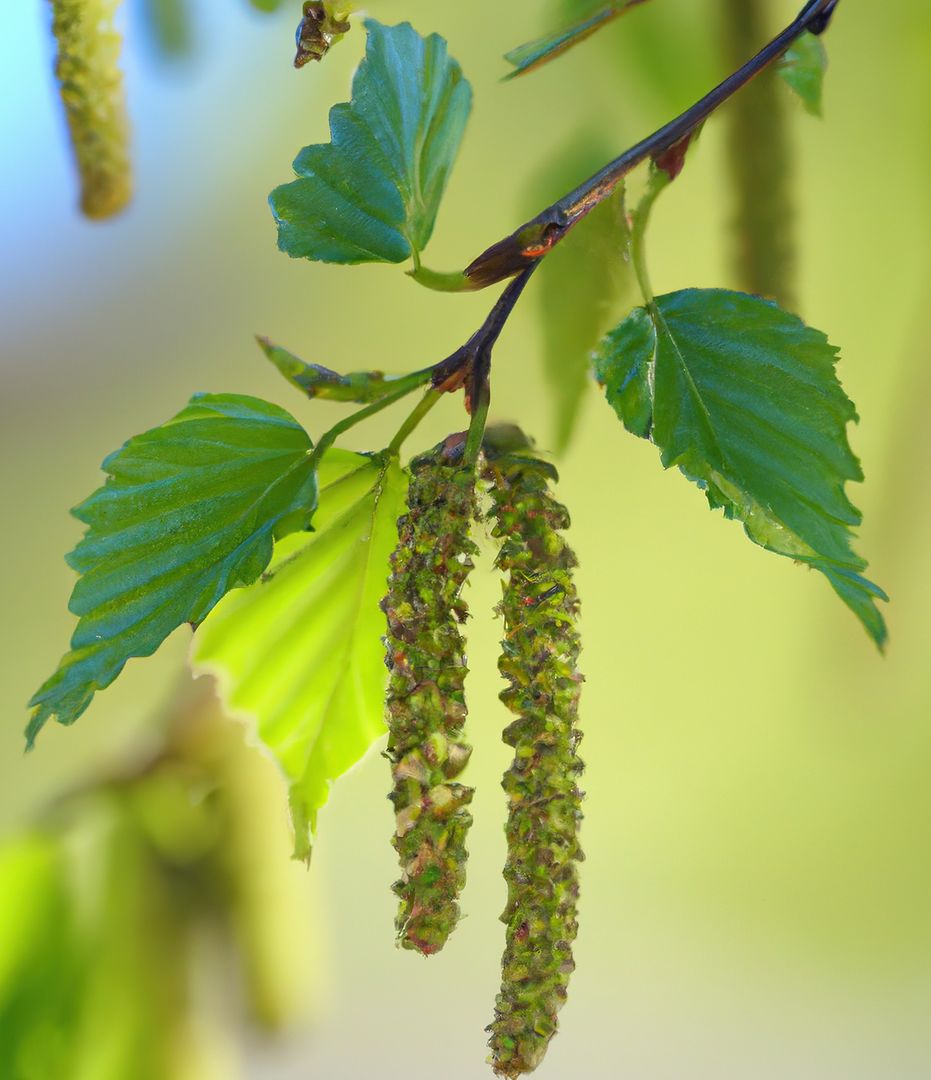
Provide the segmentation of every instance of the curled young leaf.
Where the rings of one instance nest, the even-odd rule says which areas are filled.
[[[428,376],[422,372],[403,376],[391,376],[378,371],[354,372],[342,375],[323,366],[305,362],[289,351],[272,343],[266,338],[258,337],[257,341],[268,359],[289,383],[311,398],[317,398],[334,401],[367,404],[374,403],[410,384],[412,388],[426,383]]]
[[[506,829],[508,853],[504,874],[508,887],[508,902],[501,919],[507,926],[501,988],[491,1026],[492,1062],[497,1073],[510,1078],[535,1070],[557,1029],[557,1015],[566,998],[569,977],[574,968],[572,945],[577,933],[578,863],[583,857],[578,838],[582,795],[577,782],[584,767],[576,751],[581,737],[576,725],[581,678],[577,665],[581,642],[576,627],[579,605],[572,574],[577,561],[562,534],[569,525],[568,511],[552,497],[549,488],[557,474],[549,464],[518,454],[489,459],[483,475],[490,485],[494,536],[502,541],[496,564],[506,575],[500,608],[506,628],[498,667],[508,684],[500,698],[517,717],[504,731],[504,741],[515,749],[513,762],[502,782],[510,804]]]
[[[387,699],[389,738],[387,755],[391,763],[396,826],[393,842],[401,863],[402,877],[393,887],[400,901],[396,924],[401,945],[427,955],[440,951],[459,919],[458,899],[466,878],[466,836],[472,820],[468,808],[474,789],[455,782],[468,762],[472,749],[460,737],[467,713],[464,696],[465,644],[460,628],[469,611],[462,593],[478,549],[469,536],[477,510],[475,469],[445,462],[440,450],[412,462],[407,513],[398,521],[398,544],[394,552],[388,592],[382,606],[387,617],[386,663],[390,672]]]

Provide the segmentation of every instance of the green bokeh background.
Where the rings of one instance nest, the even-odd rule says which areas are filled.
[[[573,513],[584,621],[586,812],[578,971],[542,1076],[650,1080],[924,1080],[931,1075],[931,784],[931,529],[928,347],[931,342],[931,10],[925,0],[882,5],[842,3],[830,31],[824,123],[792,109],[802,315],[843,349],[839,373],[863,420],[851,437],[868,479],[853,495],[866,517],[858,546],[891,596],[889,654],[882,659],[821,578],[754,548],[676,473],[663,474],[654,448],[627,435],[594,390],[587,396],[578,437],[561,463],[561,494]],[[60,138],[40,17],[18,69],[31,130],[12,124],[14,185],[4,192],[2,461],[4,589],[0,829],[16,830],[48,799],[144,742],[180,683],[190,634],[178,631],[151,661],[135,661],[72,730],[49,729],[30,758],[21,756],[26,701],[63,652],[74,622],[65,609],[73,578],[61,559],[81,531],[65,512],[99,483],[98,462],[127,437],[173,415],[195,390],[255,393],[285,405],[318,435],[338,407],[300,402],[263,359],[251,336],[258,332],[332,368],[406,370],[446,356],[481,322],[490,295],[446,296],[420,290],[393,267],[337,268],[294,262],[279,253],[265,199],[302,145],[325,139],[327,105],[344,98],[364,41],[358,27],[323,64],[296,74],[290,66],[293,12],[263,18],[243,6],[203,5],[197,52],[177,69],[160,68],[131,40],[128,89],[146,104],[137,124],[138,196],[123,220],[95,227],[77,218],[65,149],[35,151],[37,137]],[[497,783],[507,760],[496,670],[495,582],[488,543],[470,595],[471,782],[477,786],[465,919],[444,954],[427,962],[395,950],[387,767],[376,752],[339,785],[322,817],[312,869],[286,867],[316,944],[290,958],[315,984],[309,1019],[277,1043],[231,1032],[246,1053],[201,1065],[198,1077],[461,1078],[480,1076],[502,945],[503,797]],[[371,0],[372,15],[443,33],[475,87],[476,107],[429,253],[430,265],[453,269],[540,208],[526,194],[546,183],[537,173],[576,129],[595,129],[620,151],[687,105],[724,73],[717,0],[654,0],[548,69],[508,85],[500,53],[552,24],[553,5]],[[730,270],[723,118],[716,118],[655,215],[650,260],[656,289],[735,285]],[[496,352],[493,411],[552,445],[552,406],[542,379],[534,282]],[[268,843],[289,848],[284,788],[267,786]],[[453,400],[430,416],[423,446],[463,424]],[[383,446],[398,420],[376,419],[360,449]],[[773,27],[795,14],[793,0],[771,0]]]

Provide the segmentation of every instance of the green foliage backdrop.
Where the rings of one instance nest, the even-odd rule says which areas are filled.
[[[594,393],[583,399],[581,433],[561,471],[570,492],[585,614],[587,806],[584,929],[566,1029],[548,1064],[565,1071],[583,1054],[593,1076],[676,1074],[782,1076],[817,1062],[819,1080],[927,1074],[924,1008],[931,954],[926,915],[931,894],[926,858],[929,677],[927,673],[929,505],[923,480],[931,453],[918,409],[927,392],[928,178],[927,9],[915,0],[877,16],[853,4],[832,29],[824,125],[794,113],[803,315],[842,348],[842,380],[868,421],[849,436],[870,480],[854,496],[867,521],[859,544],[893,598],[890,653],[881,663],[843,609],[789,564],[766,558],[704,508],[686,483],[658,472],[655,451],[629,438]],[[144,135],[140,201],[123,231],[94,232],[50,208],[4,315],[10,383],[0,408],[9,497],[27,526],[3,533],[12,644],[5,654],[2,816],[10,827],[55,788],[134,744],[185,653],[184,629],[147,668],[136,662],[71,733],[53,730],[27,764],[20,758],[21,707],[73,626],[60,603],[74,579],[59,558],[81,535],[63,510],[100,481],[95,464],[131,431],[145,431],[174,413],[193,388],[257,393],[286,405],[310,431],[330,404],[294,400],[250,344],[255,331],[295,345],[310,360],[338,368],[404,370],[430,362],[465,338],[483,313],[485,298],[435,298],[382,266],[350,271],[292,263],[274,251],[274,227],[258,193],[272,190],[298,145],[327,141],[326,107],[344,94],[362,39],[353,33],[323,66],[294,75],[283,27],[231,18],[256,69],[243,80],[220,49],[167,100],[176,154],[157,161]],[[551,10],[384,2],[374,14],[443,33],[482,95],[431,246],[431,262],[449,266],[539,207],[527,188],[587,106],[618,150],[684,105],[718,73],[714,22],[685,0],[648,3],[552,67],[499,87],[503,49],[553,25]],[[330,1013],[303,1052],[312,1070],[377,1069],[404,1057],[408,1036],[382,1006],[393,995],[420,1018],[426,1055],[403,1074],[427,1077],[437,1056],[475,1062],[500,943],[485,932],[502,906],[499,774],[507,759],[502,747],[472,765],[477,817],[493,824],[473,830],[469,913],[445,961],[455,968],[399,970],[391,940],[392,898],[371,887],[394,874],[382,761],[372,757],[333,797],[315,858],[313,886],[323,906],[317,925],[337,961],[326,970]],[[712,124],[689,165],[688,183],[673,187],[656,210],[651,245],[652,279],[662,294],[700,282],[730,284],[721,236],[731,210],[720,182],[724,138]],[[495,379],[497,412],[549,421],[534,300],[528,301],[503,340]],[[494,748],[504,718],[491,674],[471,687],[472,741]],[[492,673],[498,625],[477,613],[470,666]],[[477,584],[469,606],[487,614],[498,597]],[[238,137],[210,122],[221,104]],[[358,1045],[358,1016],[371,1034],[371,1052]],[[67,173],[49,206],[67,205]],[[774,24],[796,6],[772,3]],[[447,420],[429,421],[428,432],[445,435]]]

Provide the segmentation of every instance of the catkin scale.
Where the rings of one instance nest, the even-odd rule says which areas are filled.
[[[387,696],[388,749],[394,784],[391,797],[397,817],[393,842],[401,864],[401,878],[393,885],[400,902],[396,922],[400,945],[427,955],[440,951],[459,919],[458,898],[466,879],[466,837],[472,818],[468,809],[474,790],[455,781],[467,764],[472,749],[460,738],[465,719],[464,681],[467,670],[461,626],[467,615],[467,606],[461,595],[477,550],[469,535],[476,512],[475,470],[447,463],[439,451],[412,462],[407,514],[398,521],[399,543],[392,557],[389,591],[382,605],[387,617],[386,662],[390,672]]]
[[[506,880],[509,894],[502,920],[506,925],[506,946],[502,962],[502,984],[490,1030],[491,1060],[497,1074],[512,1078],[538,1067],[557,1028],[557,1014],[565,1000],[569,977],[574,967],[572,945],[577,933],[578,863],[584,857],[578,842],[582,795],[577,782],[583,767],[576,750],[581,736],[575,725],[582,677],[576,668],[581,644],[576,628],[579,603],[571,575],[577,561],[561,534],[569,525],[568,512],[550,495],[549,484],[557,475],[549,464],[515,454],[488,462],[483,475],[490,484],[494,536],[502,541],[496,564],[506,574],[500,608],[506,626],[498,668],[508,683],[500,698],[516,716],[503,733],[504,742],[514,748],[514,759],[501,784],[508,797]]]
[[[131,177],[123,82],[119,64],[121,40],[113,24],[120,0],[52,0],[52,30],[57,46],[55,69],[81,183],[81,209],[86,216],[97,219],[110,217],[123,209],[131,197]]]

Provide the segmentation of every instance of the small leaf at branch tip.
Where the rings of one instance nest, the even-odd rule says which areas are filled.
[[[784,81],[796,94],[810,114],[820,118],[822,114],[823,84],[828,62],[827,52],[821,38],[811,33],[805,33],[796,41],[779,62],[777,70]]]
[[[656,298],[649,309],[638,308],[603,340],[595,355],[595,372],[618,416],[632,433],[651,440],[660,449],[663,467],[677,467],[704,491],[710,507],[741,523],[752,542],[820,571],[881,649],[886,641],[886,625],[875,601],[888,599],[883,591],[861,575],[867,564],[851,548],[852,532],[862,519],[844,492],[847,482],[863,480],[861,468],[847,441],[846,426],[857,417],[835,374],[837,351],[822,334],[768,300],[725,290],[687,290]]]
[[[457,62],[449,57],[445,40],[434,34],[424,39],[406,22],[391,28],[367,19],[367,52],[353,79],[351,102],[335,105],[330,112],[331,143],[304,147],[293,164],[298,178],[273,190],[269,201],[278,226],[278,247],[290,256],[331,263],[402,262],[424,249],[432,234],[441,199],[458,151],[471,108],[471,88]]]
[[[562,55],[632,8],[646,2],[644,0],[615,0],[569,26],[517,47],[506,53],[504,59],[516,69],[502,77],[502,81],[508,81],[531,72]]]

